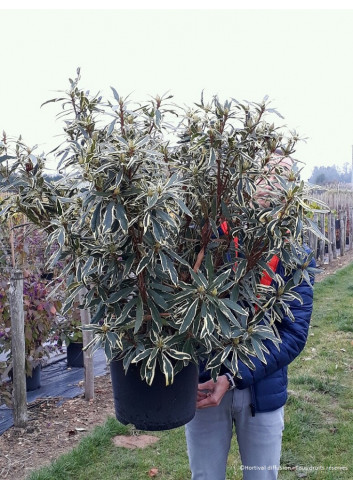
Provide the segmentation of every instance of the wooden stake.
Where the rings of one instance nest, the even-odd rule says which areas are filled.
[[[85,399],[88,400],[94,399],[94,366],[92,348],[87,349],[89,350],[84,350],[84,357],[85,379]],[[91,320],[90,311],[87,309],[80,309],[81,324],[82,324],[83,347],[87,346],[93,338],[93,332],[84,329],[84,326],[90,324]],[[79,299],[80,305],[84,305],[84,290],[79,290]]]
[[[25,345],[24,322],[23,293],[23,274],[21,270],[13,270],[11,274],[10,283],[9,296],[11,320],[12,353],[13,359],[13,401],[14,427],[25,427],[28,419],[27,408],[26,380],[25,367]]]
[[[332,218],[332,227],[333,245],[333,259],[337,259],[337,255],[336,232],[336,217],[333,213]]]
[[[344,212],[342,211],[340,211],[340,256],[344,256],[345,252],[345,225]]]
[[[328,241],[329,239],[328,248],[328,258],[329,264],[331,264],[333,260],[333,246],[335,246],[335,238],[332,227],[332,222],[334,219],[334,217],[331,211],[330,211],[327,216],[328,226]]]
[[[314,233],[313,240],[313,248],[315,255],[314,254],[316,260],[317,259],[318,253],[318,236],[315,234]],[[318,227],[318,214],[315,214],[314,217],[314,221],[317,227]]]
[[[320,239],[319,244],[319,246],[320,260],[322,264],[324,263],[325,247],[325,243],[324,239]],[[321,232],[325,237],[325,217],[322,213],[320,216],[320,228]]]

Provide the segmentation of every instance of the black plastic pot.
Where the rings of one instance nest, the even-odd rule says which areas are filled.
[[[31,376],[26,375],[26,390],[29,391],[33,391],[41,387],[41,366],[40,364],[33,368]]]
[[[33,391],[41,387],[41,364],[36,365],[32,370],[31,376],[30,376],[26,374],[26,391]],[[12,383],[13,381],[13,370],[11,369],[8,374],[11,381]]]
[[[121,360],[114,360],[110,364],[116,418],[123,424],[132,424],[138,429],[148,431],[158,431],[172,429],[184,425],[194,417],[195,413],[198,378],[198,367],[192,363],[185,367],[175,376],[173,384],[166,386],[164,376],[157,366],[154,380],[150,387],[140,376],[140,366],[130,365],[126,375]]]
[[[75,342],[70,342],[67,347],[67,363],[68,367],[72,367],[81,368],[84,366],[83,347],[83,343]]]

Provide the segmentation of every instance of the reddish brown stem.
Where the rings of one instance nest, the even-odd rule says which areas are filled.
[[[198,254],[197,259],[194,265],[193,270],[193,271],[197,273],[201,265],[202,261],[204,257],[205,251],[204,253],[205,248],[203,247]]]
[[[143,321],[147,321],[152,319],[152,315],[148,315],[148,314],[143,316]],[[171,313],[160,313],[160,316],[163,317],[167,317],[171,316]]]
[[[219,208],[220,202],[223,188],[222,190],[221,173],[221,161],[219,158],[217,161],[217,205],[217,211]]]
[[[120,115],[120,119],[121,131],[124,138],[125,136],[124,117],[123,106],[122,102],[121,101],[120,104],[120,112],[119,117]]]

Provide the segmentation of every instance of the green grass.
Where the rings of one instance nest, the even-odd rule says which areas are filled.
[[[29,479],[36,480],[93,480],[97,479],[104,480],[144,480],[149,478],[148,473],[151,468],[158,468],[158,474],[157,479],[173,480],[190,479],[190,474],[186,453],[186,449],[184,433],[184,428],[161,432],[149,433],[159,438],[158,442],[143,449],[137,448],[133,450],[127,448],[115,447],[112,442],[112,438],[117,435],[127,435],[140,433],[133,430],[133,427],[120,424],[116,419],[108,418],[103,426],[95,428],[92,433],[83,439],[77,447],[67,454],[60,457],[48,467],[32,473]]]
[[[285,412],[285,427],[281,462],[285,469],[279,473],[281,479],[349,480],[353,478],[353,425],[352,421],[353,407],[352,391],[353,385],[352,373],[353,367],[353,264],[315,285],[314,294],[314,310],[307,344],[303,352],[290,366],[289,387],[289,398]],[[291,466],[297,469],[285,470]],[[348,470],[338,469],[345,466]]]
[[[279,479],[353,480],[353,377],[353,264],[315,285],[314,311],[307,344],[303,352],[289,367],[289,396],[285,411],[285,426]],[[183,428],[152,434],[160,438],[157,443],[146,448],[133,450],[115,447],[111,440],[117,434],[132,434],[132,428],[124,426],[110,417],[104,426],[96,428],[90,435],[84,438],[76,449],[58,459],[48,467],[32,473],[30,480],[147,480],[149,470],[154,467],[158,468],[157,480],[186,480],[190,479],[184,432]],[[234,438],[229,458],[227,479],[241,479],[240,463],[236,441]]]

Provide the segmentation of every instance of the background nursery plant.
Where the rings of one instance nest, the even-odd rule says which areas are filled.
[[[41,231],[30,229],[24,221],[22,216],[17,214],[13,219],[10,227],[5,224],[0,227],[1,235],[0,261],[1,265],[0,294],[0,352],[1,356],[0,369],[0,379],[5,381],[12,370],[12,337],[9,292],[11,270],[13,266],[22,267],[24,284],[23,291],[24,324],[25,342],[25,367],[27,376],[31,377],[33,369],[42,364],[52,353],[57,351],[57,343],[55,339],[55,326],[57,322],[57,311],[61,306],[61,302],[58,296],[49,298],[49,293],[52,288],[43,274],[44,240],[46,234]],[[0,387],[2,396],[6,402],[10,402],[11,385],[4,382]]]
[[[216,96],[185,109],[170,103],[171,95],[158,96],[144,103],[136,103],[120,95],[112,87],[113,101],[106,101],[79,88],[80,72],[63,96],[51,101],[62,103],[65,139],[56,151],[63,177],[55,183],[47,183],[42,175],[45,160],[37,158],[32,166],[25,167],[33,159],[30,154],[8,160],[11,178],[2,183],[12,195],[3,206],[2,215],[7,217],[19,209],[33,222],[44,227],[48,235],[48,251],[56,244],[58,250],[49,257],[49,266],[55,266],[58,261],[67,261],[61,275],[67,279],[68,293],[63,312],[70,310],[80,291],[84,296],[84,307],[91,309],[95,349],[103,345],[108,361],[119,355],[126,370],[132,362],[140,366],[141,377],[152,384],[157,367],[163,372],[167,384],[172,383],[176,373],[188,363],[204,360],[214,379],[223,364],[236,375],[239,360],[252,367],[251,356],[257,356],[266,363],[266,342],[273,341],[280,349],[280,338],[273,322],[289,312],[290,301],[299,298],[293,289],[303,280],[309,281],[309,257],[302,252],[300,246],[304,230],[314,226],[306,215],[305,186],[293,170],[289,176],[282,175],[280,159],[271,159],[277,149],[286,157],[294,152],[298,137],[265,120],[273,115],[265,100],[260,103],[241,103],[233,99],[221,103]],[[274,255],[280,256],[287,275],[298,269],[288,282],[273,273],[267,264]],[[270,187],[268,204],[265,208],[255,199],[258,188],[265,184]],[[273,286],[260,285],[261,277],[266,271],[273,279]]]

